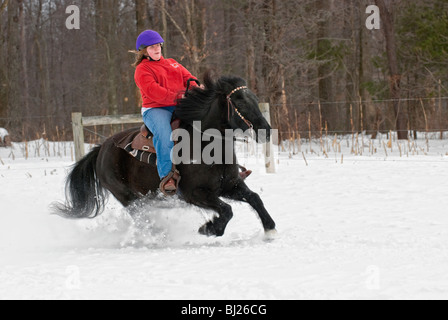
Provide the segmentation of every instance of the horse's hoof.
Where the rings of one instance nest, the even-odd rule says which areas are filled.
[[[199,234],[204,235],[210,237],[217,236],[217,235],[216,231],[212,222],[207,222],[209,223],[204,224],[198,231]]]
[[[276,229],[272,229],[270,230],[265,230],[264,239],[266,241],[270,241],[276,239],[278,235],[278,233]]]

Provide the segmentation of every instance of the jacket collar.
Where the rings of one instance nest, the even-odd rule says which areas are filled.
[[[163,60],[165,60],[163,56],[162,56],[160,60],[156,61],[157,60],[152,60],[149,56],[146,60],[145,58],[145,61],[152,62],[163,62]]]

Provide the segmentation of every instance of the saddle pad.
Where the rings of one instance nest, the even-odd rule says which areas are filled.
[[[157,159],[156,154],[154,149],[149,148],[145,150],[139,150],[138,146],[146,147],[145,139],[147,143],[148,139],[142,136],[139,128],[135,129],[131,129],[118,134],[114,136],[113,140],[116,146],[124,150],[139,161],[155,166],[157,163]],[[136,138],[141,143],[135,143]]]

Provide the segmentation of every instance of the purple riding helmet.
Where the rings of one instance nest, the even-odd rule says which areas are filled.
[[[164,43],[164,39],[160,36],[160,34],[155,31],[151,30],[146,30],[141,33],[138,37],[136,43],[136,47],[137,51],[141,50],[149,46],[154,45],[160,43]]]

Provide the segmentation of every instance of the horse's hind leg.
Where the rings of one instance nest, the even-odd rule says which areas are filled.
[[[113,195],[123,206],[127,208],[142,196],[132,187],[145,178],[141,173],[138,175],[134,172],[140,169],[140,162],[137,161],[123,150],[115,146],[113,140],[109,138],[103,145],[104,150],[99,156],[97,163],[97,175],[103,187],[110,191]]]
[[[195,205],[205,209],[212,209],[220,215],[218,217],[214,217],[214,219],[204,225],[199,229],[199,233],[204,235],[211,236],[222,236],[228,223],[232,219],[233,215],[231,206],[219,199],[216,195],[209,191],[197,190],[193,193],[192,198],[189,202]]]
[[[274,221],[267,211],[259,195],[249,189],[245,183],[241,182],[236,186],[229,192],[224,195],[227,198],[235,200],[247,202],[255,209],[259,216],[261,220],[264,229],[266,233],[275,232],[275,226],[276,226]]]
[[[140,197],[134,192],[127,186],[119,181],[120,180],[112,179],[108,178],[103,180],[103,186],[110,191],[115,198],[125,207],[128,207]]]

